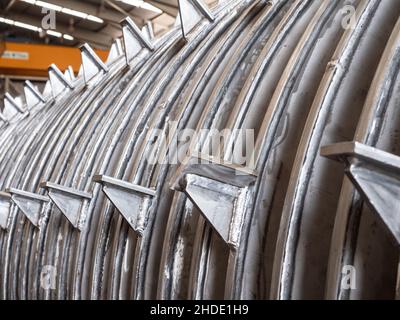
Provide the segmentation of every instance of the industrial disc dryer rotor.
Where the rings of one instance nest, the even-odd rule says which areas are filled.
[[[87,43],[81,47],[82,67],[77,77],[51,64],[46,89],[41,93],[29,82],[25,82],[25,97],[6,95],[0,120],[0,299],[339,299],[394,298],[400,294],[398,276],[400,232],[400,19],[400,0],[273,0],[224,0],[211,9],[199,0],[179,0],[179,16],[175,27],[158,39],[139,29],[129,17],[122,22],[123,38],[115,40],[107,61],[103,62]]]

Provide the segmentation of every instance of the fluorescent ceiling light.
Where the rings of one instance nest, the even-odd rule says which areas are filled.
[[[72,41],[74,40],[74,37],[71,36],[67,34],[64,34],[63,37],[64,39]]]
[[[129,5],[144,9],[157,13],[161,14],[163,11],[156,7],[144,1],[140,0],[117,0],[119,1]]]
[[[9,19],[7,19],[0,17],[0,22],[12,25],[14,25],[14,21]]]
[[[62,8],[61,12],[84,19],[86,19],[88,15],[88,14],[78,11],[67,8]]]
[[[14,26],[30,30],[38,32],[41,32],[42,30],[42,29],[35,26],[20,22],[16,21],[14,21]]]
[[[103,23],[104,21],[102,19],[92,15],[88,15],[86,19],[91,21],[99,23]]]
[[[66,14],[81,18],[82,19],[89,20],[98,23],[104,23],[104,20],[98,17],[79,11],[60,6],[50,3],[42,1],[34,0],[19,0],[33,5],[34,5],[49,9]]]
[[[0,23],[3,23],[15,26],[16,27],[27,29],[32,31],[41,33],[44,29],[29,24],[4,18],[5,17],[0,17]],[[52,30],[46,30],[46,33],[51,36],[58,37],[56,38],[61,38],[61,37],[67,40],[73,41],[75,39],[71,35],[65,34]]]
[[[60,6],[45,2],[41,1],[35,1],[33,4],[32,1],[30,1],[28,2],[37,6],[43,7],[49,9],[57,11],[61,11],[62,9],[62,7]],[[25,1],[27,0],[22,0]]]
[[[62,37],[62,33],[51,30],[46,30],[46,33],[49,35],[60,38]]]

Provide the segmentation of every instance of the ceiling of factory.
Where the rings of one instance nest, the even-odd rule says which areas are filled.
[[[129,15],[139,26],[143,26],[146,22],[151,21],[155,35],[160,35],[173,26],[178,12],[178,0],[84,0],[46,0],[42,1],[30,0],[0,0],[0,33],[3,39],[9,41],[60,44],[70,46],[76,46],[86,42],[95,48],[106,49],[110,47],[113,39],[121,36],[120,21]],[[217,1],[209,0],[205,3],[212,5]]]

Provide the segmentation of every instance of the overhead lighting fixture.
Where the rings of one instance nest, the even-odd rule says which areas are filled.
[[[13,25],[14,23],[14,21],[9,19],[7,19],[0,17],[0,22]]]
[[[42,30],[42,29],[35,26],[20,22],[16,21],[14,21],[14,26],[30,30],[38,32],[41,32]]]
[[[63,36],[62,33],[51,30],[46,30],[46,32],[47,34],[55,37],[60,38]]]
[[[79,11],[64,7],[50,3],[42,1],[32,0],[19,0],[27,3],[45,8],[56,11],[57,12],[61,12],[65,14],[77,17],[85,20],[89,20],[98,23],[104,23],[104,20],[98,17]]]
[[[34,5],[46,8],[52,10],[59,11],[63,8],[62,7],[57,5],[41,1],[30,1],[28,2]],[[24,1],[26,0],[22,0]]]
[[[43,29],[29,24],[17,21],[16,21],[2,17],[0,17],[0,23],[3,23],[17,27],[30,30],[36,32],[40,33],[43,32]],[[63,38],[67,40],[73,41],[75,39],[71,35],[65,34],[52,30],[46,30],[46,34],[47,34],[51,36],[59,38]]]
[[[119,1],[129,5],[134,6],[139,8],[148,10],[159,14],[163,13],[164,12],[160,9],[144,1],[140,0],[117,0]]]
[[[74,40],[74,37],[71,36],[67,34],[64,34],[63,37],[64,39],[72,41]]]

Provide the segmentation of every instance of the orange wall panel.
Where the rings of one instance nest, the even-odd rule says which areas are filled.
[[[30,76],[47,77],[47,68],[53,63],[57,65],[63,72],[71,65],[75,73],[77,73],[81,64],[81,57],[80,50],[76,48],[49,45],[23,44],[6,42],[3,54],[0,58],[0,74],[24,76]],[[103,61],[106,61],[109,51],[95,50],[96,52]]]

